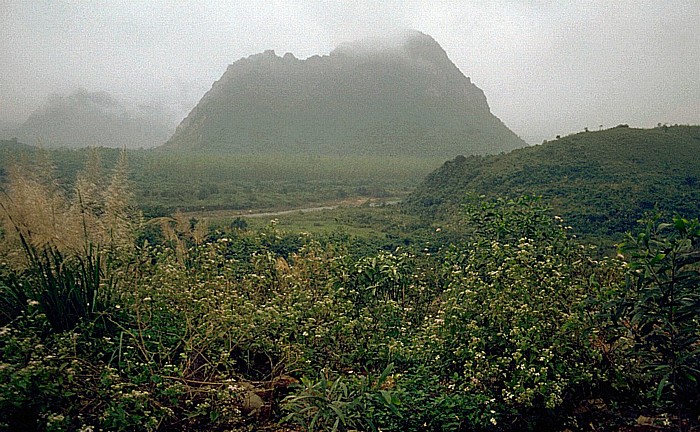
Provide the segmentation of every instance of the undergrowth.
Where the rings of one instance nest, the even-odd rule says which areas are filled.
[[[348,253],[348,245],[312,235],[283,233],[273,224],[259,231],[215,231],[177,216],[143,224],[130,205],[124,159],[105,184],[97,174],[98,162],[87,168],[78,190],[67,194],[49,182],[17,174],[3,194],[2,307],[0,334],[0,430],[319,430],[412,431],[591,430],[607,428],[640,411],[688,430],[697,416],[699,239],[698,222],[677,218],[670,225],[651,221],[641,236],[631,238],[617,259],[601,259],[591,247],[579,244],[539,200],[527,198],[512,201],[472,198],[461,213],[462,235],[448,245],[414,250],[377,251],[360,257]],[[31,190],[41,201],[24,200],[24,191]]]

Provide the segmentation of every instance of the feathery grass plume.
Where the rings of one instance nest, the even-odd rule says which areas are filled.
[[[77,174],[74,189],[74,194],[71,205],[71,211],[74,217],[78,218],[82,221],[85,246],[89,243],[100,244],[107,244],[109,240],[105,234],[106,230],[102,218],[105,212],[105,207],[103,193],[105,189],[104,181],[101,170],[101,162],[98,154],[96,148],[91,148],[86,164],[85,169]]]
[[[82,209],[97,217],[103,214],[105,210],[101,191],[105,190],[100,157],[95,148],[91,148],[86,163],[84,170],[77,174],[75,185],[75,190],[82,205]]]
[[[112,173],[111,181],[104,196],[104,213],[101,217],[105,224],[110,241],[113,245],[122,246],[133,245],[135,239],[134,235],[135,229],[139,221],[135,207],[133,203],[133,196],[128,178],[128,163],[126,150],[122,148],[117,163]]]
[[[203,244],[205,240],[208,233],[208,224],[203,220],[197,220],[193,227],[190,223],[191,233],[192,239],[194,240],[195,244],[199,245]]]
[[[0,203],[5,221],[14,241],[4,241],[5,246],[15,247],[9,251],[14,269],[3,273],[0,288],[4,313],[0,317],[1,323],[7,323],[22,313],[27,313],[36,308],[43,312],[52,328],[59,332],[71,329],[82,319],[89,319],[106,310],[114,292],[114,281],[106,272],[107,265],[103,261],[101,251],[86,239],[87,231],[80,232],[80,219],[73,216],[63,195],[56,191],[52,193],[40,184],[25,177],[18,177]]]
[[[48,150],[43,147],[43,143],[41,141],[37,143],[38,149],[35,155],[34,165],[36,166],[36,174],[45,184],[51,183],[55,185],[54,174],[56,168],[53,163]]]
[[[189,218],[183,213],[178,211],[171,217],[158,218],[163,234],[166,240],[176,252],[176,256],[179,262],[184,262],[187,252],[188,244],[193,243],[199,245],[204,242],[208,229],[208,225],[203,221]]]
[[[176,256],[178,262],[183,262],[186,251],[186,248],[183,241],[179,238],[177,227],[177,217],[171,218],[161,218],[161,226],[165,239],[175,252]]]
[[[88,318],[107,309],[115,292],[116,282],[111,267],[114,250],[133,247],[135,213],[128,185],[126,158],[124,151],[114,170],[111,181],[105,192],[99,172],[99,159],[94,151],[87,163],[85,171],[78,175],[73,195],[69,196],[51,178],[48,159],[44,154],[33,169],[17,166],[10,168],[9,183],[0,198],[1,219],[5,227],[4,253],[12,269],[10,273],[16,277],[4,278],[0,291],[15,311],[26,310],[29,302],[35,303],[44,312],[53,328],[59,331],[70,329],[82,318]]]
[[[40,249],[50,244],[65,250],[79,250],[84,243],[82,239],[82,229],[80,223],[70,216],[70,205],[65,195],[53,180],[47,180],[45,172],[14,165],[8,169],[8,184],[0,199],[0,206],[2,210],[2,220],[5,228],[6,236],[5,246],[10,250],[15,250],[20,246],[19,235],[23,236],[28,244]]]
[[[90,154],[84,171],[78,173],[72,195],[67,195],[52,178],[50,160],[45,152],[39,152],[34,166],[24,165],[11,166],[8,170],[8,183],[0,199],[2,221],[7,237],[4,245],[10,250],[18,250],[20,243],[17,234],[21,234],[29,244],[38,249],[51,245],[65,254],[84,253],[90,245],[101,248],[133,246],[135,228],[140,219],[134,205],[127,174],[126,152],[122,152],[107,187],[101,173],[99,156],[94,149]]]

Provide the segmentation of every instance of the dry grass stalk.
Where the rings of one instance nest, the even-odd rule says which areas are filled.
[[[99,160],[93,151],[84,172],[78,174],[72,195],[66,194],[51,177],[44,154],[34,167],[16,165],[8,169],[8,182],[0,198],[0,217],[5,233],[3,254],[16,261],[20,235],[33,247],[39,250],[53,246],[65,254],[79,254],[86,251],[89,246],[104,249],[133,245],[134,231],[139,220],[134,209],[126,175],[126,160],[124,152],[106,189],[103,185],[103,179],[99,171]]]
[[[187,252],[187,242],[190,241],[197,245],[203,244],[208,233],[208,224],[203,220],[199,220],[195,223],[185,214],[178,211],[171,217],[167,217],[152,219],[149,223],[156,223],[160,226],[165,239],[172,245],[175,250],[178,261],[183,262]]]

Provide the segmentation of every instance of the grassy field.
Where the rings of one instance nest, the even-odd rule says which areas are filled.
[[[405,195],[414,189],[428,173],[440,165],[441,161],[436,160],[405,158],[389,158],[385,159],[363,158],[242,156],[176,155],[161,153],[148,153],[133,158],[133,178],[138,187],[137,199],[145,207],[161,207],[171,210],[178,208],[184,211],[199,210],[281,210],[319,206],[355,198],[381,198]]]
[[[414,190],[427,174],[440,166],[444,161],[439,159],[402,157],[373,158],[369,157],[351,157],[231,155],[170,152],[150,150],[131,150],[127,152],[129,179],[132,183],[132,191],[139,206],[147,216],[162,216],[176,211],[193,212],[224,210],[261,212],[334,205],[350,200],[359,201],[375,198],[403,197]],[[36,148],[3,140],[0,144],[0,179],[12,164],[30,165],[40,159],[48,159],[54,168],[53,176],[67,189],[71,188],[77,175],[91,160],[107,174],[115,165],[119,151],[105,148],[72,150],[66,149],[38,152]]]
[[[195,211],[183,213],[187,216],[206,221],[211,227],[227,227],[235,220],[243,220],[247,226],[254,230],[262,228],[272,223],[282,230],[293,232],[308,232],[320,234],[326,234],[341,230],[355,230],[359,233],[372,233],[380,231],[385,222],[394,214],[401,197],[389,197],[385,198],[357,198],[325,203],[326,205],[314,207],[303,207],[284,210],[260,211],[249,210],[245,211],[231,210]],[[383,220],[374,220],[377,216]]]

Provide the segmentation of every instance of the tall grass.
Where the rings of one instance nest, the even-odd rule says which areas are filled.
[[[90,248],[85,255],[66,256],[56,247],[49,245],[39,249],[22,240],[24,251],[29,261],[28,267],[21,276],[8,279],[5,289],[11,300],[17,303],[13,309],[20,310],[37,306],[46,316],[52,328],[56,331],[65,331],[74,328],[81,319],[89,319],[108,309],[114,292],[114,278],[105,277],[102,256],[98,250]]]
[[[54,331],[70,330],[82,319],[89,319],[108,309],[115,295],[116,281],[110,271],[110,262],[121,249],[133,246],[134,214],[126,174],[126,154],[122,154],[107,186],[99,172],[99,161],[94,152],[84,172],[79,174],[72,194],[68,194],[57,185],[45,163],[32,167],[15,167],[10,170],[9,181],[0,197],[0,209],[4,229],[2,254],[5,263],[0,290],[3,294],[1,320],[6,323],[19,314],[38,309],[44,314]]]

